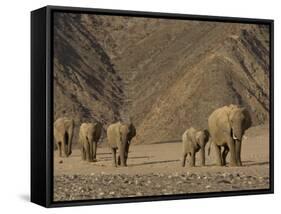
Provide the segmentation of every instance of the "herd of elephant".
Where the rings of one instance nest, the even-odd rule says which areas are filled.
[[[113,157],[113,165],[116,166],[118,165],[125,166],[127,165],[127,161],[130,143],[132,138],[136,135],[136,130],[133,124],[126,124],[119,122],[110,125],[107,129],[107,139],[111,149]],[[80,127],[78,140],[81,150],[81,154],[82,160],[85,160],[89,162],[96,162],[97,144],[101,136],[102,130],[102,124],[98,122],[94,123],[82,123]],[[56,144],[59,151],[59,156],[62,157],[63,153],[67,158],[72,152],[71,148],[72,146],[72,141],[74,129],[74,120],[63,117],[56,120],[54,124],[54,139]]]
[[[241,157],[241,145],[243,136],[245,132],[251,125],[251,118],[249,113],[246,108],[231,104],[231,105],[222,107],[215,110],[208,118],[208,129],[202,130],[197,130],[191,127],[184,132],[182,136],[182,157],[181,166],[185,166],[187,156],[190,155],[190,160],[189,164],[191,167],[195,166],[195,157],[197,152],[200,152],[201,165],[205,166],[205,148],[207,143],[210,142],[209,145],[208,154],[210,154],[211,145],[213,146],[215,153],[217,165],[222,166],[226,165],[226,157],[230,151],[230,161],[229,166],[242,166]],[[112,153],[112,162],[113,166],[127,166],[127,162],[130,143],[132,138],[136,136],[136,129],[132,123],[127,124],[121,122],[117,122],[108,126],[107,131],[107,141]],[[79,132],[79,143],[81,150],[81,155],[82,159],[91,162],[96,161],[97,145],[102,132],[102,124],[98,122],[94,123],[82,123]],[[74,120],[63,117],[56,120],[54,124],[54,139],[58,149],[60,158],[64,154],[67,158],[72,152],[71,148],[74,128]]]

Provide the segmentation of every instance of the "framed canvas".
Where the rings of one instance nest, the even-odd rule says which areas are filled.
[[[31,202],[47,207],[166,200],[273,193],[273,26],[273,20],[144,12],[66,7],[48,6],[31,12]]]

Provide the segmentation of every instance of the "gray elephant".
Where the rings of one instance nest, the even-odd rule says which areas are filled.
[[[217,159],[217,165],[221,166],[226,165],[226,158],[229,151],[230,151],[230,166],[242,166],[241,157],[241,150],[242,138],[244,134],[245,130],[247,130],[251,125],[251,118],[249,113],[246,108],[241,108],[235,105],[228,105],[230,106],[225,106],[218,109],[213,112],[209,117],[208,121],[209,129],[211,137],[211,142],[215,150]],[[223,151],[220,150],[223,148]]]
[[[56,144],[59,151],[59,156],[62,157],[62,150],[67,158],[72,152],[72,142],[74,127],[74,121],[65,117],[64,117],[57,119],[54,123],[54,139]]]
[[[186,161],[187,155],[191,156],[190,166],[194,167],[195,165],[195,157],[197,152],[200,151],[201,161],[201,165],[205,167],[205,147],[209,139],[209,134],[208,130],[202,130],[198,131],[192,127],[188,129],[187,129],[182,136],[183,154],[182,161],[182,165],[184,168]]]
[[[98,142],[100,138],[102,130],[102,124],[98,122],[96,123],[82,123],[80,127],[79,134],[79,143],[81,147],[81,152],[82,160],[86,160],[90,162],[92,162],[96,161],[97,145]]]
[[[107,129],[107,135],[108,143],[111,149],[113,158],[113,166],[117,167],[117,163],[122,166],[127,166],[127,162],[130,143],[132,139],[136,134],[136,130],[133,124],[132,123],[128,124],[120,123],[122,122],[116,122],[118,123],[111,124]],[[118,149],[118,156],[117,158],[118,162],[116,162],[116,152]]]

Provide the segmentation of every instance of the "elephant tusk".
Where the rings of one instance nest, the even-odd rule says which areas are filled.
[[[238,140],[238,139],[233,133],[233,138],[234,140]]]

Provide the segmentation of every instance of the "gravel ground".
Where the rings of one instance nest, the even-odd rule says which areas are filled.
[[[171,194],[181,194],[203,192],[211,192],[234,191],[254,189],[269,189],[269,134],[268,125],[262,126],[254,127],[247,131],[247,138],[243,141],[242,154],[243,167],[224,167],[216,166],[214,152],[211,151],[210,156],[206,155],[206,167],[200,166],[200,157],[195,158],[197,159],[196,167],[182,166],[180,161],[182,150],[182,143],[165,143],[149,144],[131,145],[128,160],[128,167],[112,167],[112,155],[108,147],[99,146],[97,153],[97,162],[89,163],[81,160],[80,149],[73,149],[71,156],[67,158],[60,158],[57,151],[54,151],[54,201],[78,200],[129,197]]]
[[[254,189],[264,189],[269,188],[269,177],[254,176],[241,173],[236,173],[220,172],[209,174],[211,173],[175,173],[171,174],[159,173],[153,173],[142,175],[135,175],[123,174],[117,175],[103,174],[77,175],[60,175],[54,177],[54,201],[82,200],[91,199],[99,199],[110,198],[143,196],[162,195],[179,194],[205,192],[215,192]]]

